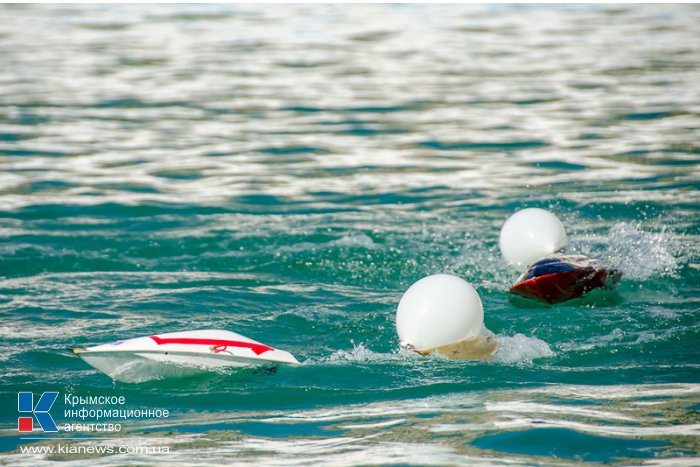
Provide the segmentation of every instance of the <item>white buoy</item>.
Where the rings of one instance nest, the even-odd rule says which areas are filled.
[[[402,346],[411,348],[419,353],[425,354],[435,350],[451,358],[484,359],[494,354],[498,345],[492,337],[480,335],[483,327],[483,307],[478,294],[469,283],[458,277],[446,274],[438,274],[426,277],[416,282],[405,292],[398,305],[396,317],[396,328]]]
[[[501,229],[499,243],[502,255],[509,264],[516,269],[521,270],[547,255],[554,253],[567,245],[568,241],[565,229],[561,221],[552,213],[543,209],[535,208],[527,208],[516,212],[508,218]]]

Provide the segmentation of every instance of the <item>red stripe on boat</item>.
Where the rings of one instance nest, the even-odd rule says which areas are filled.
[[[262,344],[246,342],[226,340],[217,339],[195,338],[161,338],[157,336],[150,336],[156,343],[157,345],[174,344],[197,345],[207,345],[219,347],[222,346],[226,347],[227,346],[251,349],[256,355],[260,355],[265,352],[275,350],[272,348]]]

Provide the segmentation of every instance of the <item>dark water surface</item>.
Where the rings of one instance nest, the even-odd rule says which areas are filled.
[[[699,462],[700,404],[700,244],[700,9],[694,5],[593,6],[325,5],[269,6],[7,5],[0,7],[0,449],[0,463],[34,466],[55,459],[70,465],[108,465],[125,463],[306,465],[405,464],[435,465],[599,463],[691,465]],[[294,353],[304,364],[272,372],[250,370],[136,384],[115,383],[63,350],[143,335],[199,328],[225,328]],[[614,264],[626,274],[616,292],[600,292],[554,307],[511,301],[506,290],[516,275],[502,262],[497,245],[498,230],[507,216],[523,206],[549,208],[564,220],[574,249]],[[459,275],[475,285],[485,306],[485,325],[499,337],[502,347],[492,362],[461,362],[421,357],[399,349],[394,327],[394,311],[403,291],[422,276],[443,271]],[[124,396],[127,409],[169,409],[168,419],[127,419],[119,433],[58,434],[110,440],[63,440],[71,445],[168,446],[170,453],[59,454],[21,453],[27,443],[57,444],[41,432],[20,440],[15,409],[18,391],[60,391],[53,413],[58,424],[82,421],[65,417],[65,396]]]

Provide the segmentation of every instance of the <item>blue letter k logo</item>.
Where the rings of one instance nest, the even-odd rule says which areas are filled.
[[[32,412],[44,432],[58,432],[58,429],[53,419],[49,413],[49,411],[54,403],[58,396],[58,392],[44,392],[35,406],[33,404],[33,392],[18,392],[18,412]]]

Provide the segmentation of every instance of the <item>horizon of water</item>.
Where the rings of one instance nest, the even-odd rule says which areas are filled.
[[[700,188],[700,8],[690,5],[391,5],[0,5],[0,265],[0,462],[10,465],[116,465],[125,463],[295,465],[524,465],[595,464],[696,465],[700,427],[699,273]],[[227,329],[293,353],[302,364],[270,371],[223,371],[133,384],[114,382],[64,350],[152,334],[204,328]],[[525,206],[550,209],[564,221],[573,251],[595,257],[624,272],[619,288],[552,306],[511,298],[506,291],[518,274],[505,265],[496,245],[500,226],[509,215]],[[473,284],[484,303],[485,326],[499,338],[501,348],[490,362],[471,362],[421,356],[399,348],[393,317],[401,295],[414,281],[433,273],[454,273]],[[59,424],[81,421],[64,416],[65,395],[125,397],[127,409],[170,410],[168,419],[122,419],[119,433],[60,433],[56,441],[37,431],[28,437],[17,432],[17,392],[60,392],[53,414]],[[22,446],[168,446],[169,453],[26,454]]]

